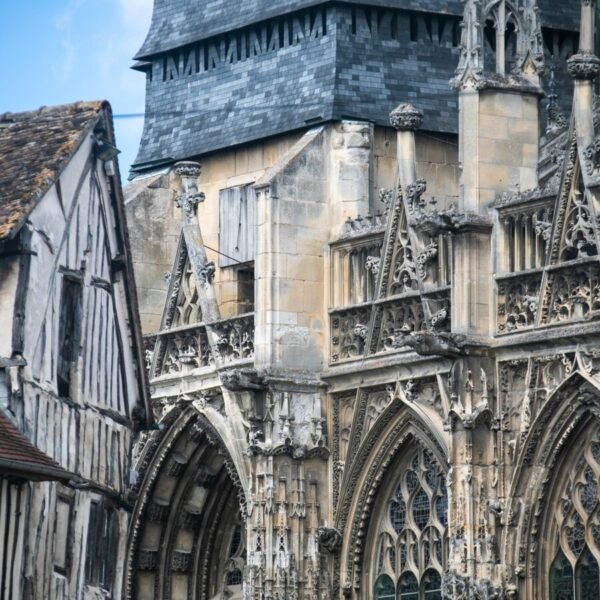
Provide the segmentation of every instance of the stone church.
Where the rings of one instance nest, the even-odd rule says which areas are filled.
[[[219,0],[195,6],[185,0],[155,0],[152,25],[134,66],[146,75],[147,109],[142,144],[125,194],[156,429],[142,432],[135,450],[123,596],[130,599],[358,600],[511,599],[600,599],[600,140],[596,136],[596,2],[540,0],[399,0],[238,2]]]

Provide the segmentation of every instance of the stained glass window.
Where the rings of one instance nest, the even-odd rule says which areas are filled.
[[[576,571],[577,599],[582,600],[596,600],[600,599],[600,572],[598,563],[590,550],[586,548],[577,564]]]
[[[436,571],[432,570],[427,570],[424,574],[422,579],[423,595],[424,600],[442,600],[442,583],[440,574]]]
[[[573,570],[564,553],[560,550],[552,565],[550,573],[550,584],[551,600],[574,600]]]
[[[377,580],[375,586],[374,600],[395,600],[395,586],[393,580],[387,575],[381,575]]]
[[[240,569],[235,569],[227,574],[226,580],[226,584],[229,586],[242,585],[242,573]]]
[[[412,572],[405,572],[400,578],[398,585],[398,600],[419,600],[419,587],[417,579]]]
[[[403,464],[398,469],[398,478],[387,501],[387,510],[383,511],[378,527],[377,555],[373,557],[373,570],[376,577],[374,598],[393,598],[397,600],[441,600],[441,574],[445,568],[446,552],[446,533],[448,504],[444,473],[430,454],[421,448],[410,453],[406,453]],[[395,582],[390,589],[389,581]]]
[[[580,455],[563,486],[559,499],[559,509],[554,512],[554,523],[557,529],[558,547],[549,571],[549,580],[550,600],[600,600],[600,572],[598,560],[600,556],[600,524],[598,520],[599,487],[597,474],[600,473],[600,443],[593,439]]]

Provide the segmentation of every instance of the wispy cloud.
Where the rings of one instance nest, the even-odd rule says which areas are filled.
[[[62,83],[66,82],[73,72],[75,64],[76,52],[77,48],[69,36],[62,38],[61,45],[62,51],[58,60],[53,63],[52,68],[53,73],[57,80]]]
[[[122,24],[133,32],[141,32],[145,34],[149,26],[151,18],[153,5],[153,0],[118,0],[120,8]]]
[[[64,83],[73,73],[77,51],[77,47],[73,41],[72,31],[72,27],[75,17],[75,13],[81,4],[82,0],[69,0],[65,7],[56,17],[54,22],[55,28],[61,35],[61,51],[58,56],[52,67],[53,74],[60,83]]]

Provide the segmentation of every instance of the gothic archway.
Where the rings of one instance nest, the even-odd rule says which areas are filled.
[[[241,599],[245,564],[245,497],[237,469],[223,440],[208,420],[189,404],[185,409],[173,409],[163,432],[155,432],[148,449],[130,529],[125,597],[179,600],[200,600]]]
[[[336,526],[344,532],[337,578],[352,598],[373,598],[377,588],[378,598],[383,599],[390,595],[393,584],[395,594],[405,587],[407,591],[416,585],[407,579],[412,574],[417,581],[417,595],[421,586],[435,585],[436,575],[441,573],[446,560],[445,524],[440,524],[433,514],[438,497],[445,496],[445,476],[447,464],[447,449],[443,432],[435,430],[432,423],[426,423],[407,405],[396,398],[388,407],[379,420],[385,426],[372,428],[353,460],[341,493],[347,500],[337,515]],[[389,557],[384,557],[388,568],[378,570],[381,554],[394,545],[400,550],[403,544],[402,531],[395,537],[390,534],[388,547],[382,547],[387,527],[382,525],[381,515],[388,517],[392,506],[379,506],[381,502],[390,504],[399,499],[395,495],[399,485],[411,510],[419,511],[419,524],[415,523],[413,514],[405,521],[411,526],[404,528],[404,538],[418,531],[417,545],[410,550],[421,554],[406,569],[401,568],[399,555],[396,569],[391,568]],[[441,541],[439,568],[433,568],[436,562],[425,558],[428,535],[430,552],[436,553],[435,542]],[[419,473],[415,487],[405,479],[414,462]],[[427,464],[431,465],[429,485],[424,478]],[[435,483],[432,476],[435,472]]]
[[[600,395],[600,390],[594,380],[576,371],[563,382],[549,398],[531,426],[520,451],[511,493],[504,518],[507,525],[504,541],[506,563],[514,565],[513,584],[523,598],[572,600],[589,597],[575,592],[577,580],[591,573],[600,562],[600,484]]]
[[[375,600],[382,600],[386,598],[414,600],[442,600],[442,574],[446,568],[448,495],[446,489],[445,473],[429,450],[418,444],[408,446],[398,457],[382,485],[373,508],[373,518],[370,525],[366,546],[371,549],[365,556],[366,565],[365,572],[369,574],[370,586]]]

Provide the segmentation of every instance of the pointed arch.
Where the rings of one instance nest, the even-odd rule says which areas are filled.
[[[372,597],[376,582],[373,572],[369,577],[361,577],[361,571],[373,562],[395,560],[394,555],[398,550],[390,548],[378,548],[371,527],[372,515],[382,511],[374,510],[375,501],[397,485],[398,471],[406,466],[401,462],[405,455],[419,454],[418,460],[426,460],[435,465],[436,475],[444,484],[447,467],[447,446],[443,432],[437,430],[432,423],[427,423],[409,406],[396,397],[369,432],[356,453],[345,477],[340,494],[340,503],[336,518],[336,528],[343,532],[342,548],[338,565],[341,585],[362,586],[361,597]],[[433,492],[429,491],[428,501],[433,502]],[[423,524],[423,530],[428,529],[429,521]],[[414,500],[411,495],[411,511]]]
[[[506,525],[502,541],[504,562],[516,565],[522,597],[551,598],[550,583],[559,587],[568,570],[565,559],[574,573],[591,533],[584,528],[580,518],[584,509],[579,505],[563,514],[565,492],[571,484],[571,493],[585,483],[584,478],[579,472],[583,458],[592,451],[587,447],[600,435],[600,384],[580,371],[575,371],[552,393],[523,437],[503,518]],[[596,464],[593,459],[597,485],[600,473],[600,461]],[[571,541],[566,539],[568,529],[573,535]]]
[[[124,598],[149,597],[170,599],[173,588],[190,600],[211,597],[227,589],[228,593],[241,593],[240,575],[244,566],[243,553],[245,528],[241,525],[246,515],[246,491],[242,483],[244,468],[215,426],[190,403],[172,410],[163,421],[164,430],[154,432],[146,447],[140,463],[139,485],[137,489],[128,542]]]

